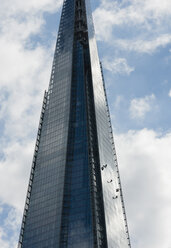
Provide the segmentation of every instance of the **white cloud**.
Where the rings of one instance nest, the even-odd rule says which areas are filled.
[[[31,0],[27,2],[23,2],[22,0],[10,0],[6,1],[1,1],[1,6],[0,15],[4,17],[7,17],[12,16],[19,17],[14,15],[19,14],[19,16],[24,16],[24,14],[34,15],[40,12],[44,12],[45,11],[50,12],[54,12],[61,6],[62,0],[40,0],[34,1],[36,0]]]
[[[52,62],[52,56],[54,48],[54,40],[51,41],[51,47],[44,47],[38,43],[33,48],[30,38],[33,35],[41,34],[43,26],[45,22],[43,16],[44,11],[48,11],[52,12],[57,10],[61,5],[61,1],[50,0],[32,1],[24,2],[20,0],[13,1],[10,0],[1,2],[0,15],[0,89],[1,93],[0,98],[0,138],[1,142],[0,159],[0,180],[1,184],[0,191],[0,201],[3,205],[0,209],[1,217],[3,217],[4,209],[8,205],[11,209],[6,219],[0,225],[0,247],[7,248],[15,247],[19,236],[18,228],[20,224],[21,220],[29,176],[35,140],[35,133],[37,128],[43,94],[44,90],[48,87],[48,83],[50,75],[50,69]]]
[[[2,203],[6,203],[9,205],[13,206],[23,212],[23,208],[26,192],[31,165],[31,161],[33,152],[34,144],[33,142],[23,138],[23,142],[19,142],[15,139],[14,138],[13,142],[3,143],[4,147],[3,151],[4,155],[4,159],[0,163],[0,179],[1,183],[0,192],[0,199]]]
[[[53,47],[44,47],[37,43],[33,49],[30,39],[31,35],[36,34],[41,34],[44,23],[43,13],[48,11],[52,12],[57,11],[61,5],[61,1],[49,0],[24,2],[20,0],[13,1],[10,0],[1,2],[0,15],[0,74],[0,89],[1,93],[0,98],[0,128],[1,134],[0,138],[1,142],[0,161],[0,179],[1,183],[0,192],[0,202],[10,205],[22,211],[27,187],[29,173],[31,166],[31,161],[34,147],[35,137],[40,111],[43,94],[44,90],[48,87],[48,83],[50,75],[50,69],[52,61],[52,55],[54,48],[54,40],[51,41]],[[0,247],[8,247],[5,243],[1,245],[3,241],[0,239]],[[2,231],[1,237],[4,235]],[[9,247],[15,247],[11,245]]]
[[[168,95],[169,95],[170,98],[171,96],[171,88]]]
[[[117,40],[116,43],[119,47],[125,50],[130,51],[135,51],[141,53],[149,53],[149,54],[154,52],[159,47],[165,47],[167,44],[171,43],[171,35],[169,34],[163,34],[165,35],[160,35],[157,37],[153,37],[148,40],[144,40],[140,39],[136,40],[134,39],[130,40],[124,39],[126,40]]]
[[[4,213],[3,212],[3,208],[1,206],[0,208],[0,214]]]
[[[155,99],[155,95],[153,94],[149,96],[145,96],[144,98],[135,98],[131,100],[130,107],[129,109],[131,118],[136,119],[142,119],[144,118],[146,113],[152,110],[152,105]]]
[[[1,81],[0,88],[2,96],[0,98],[0,117],[2,125],[3,135],[1,137],[1,152],[4,158],[0,160],[0,179],[1,183],[0,192],[0,200],[19,209],[23,209],[24,197],[26,192],[29,170],[30,172],[32,154],[33,154],[34,143],[32,139],[34,139],[40,113],[41,104],[43,95],[43,91],[47,88],[50,74],[51,54],[51,49],[46,49],[40,46],[31,50],[25,49],[21,41],[14,41],[11,39],[6,39],[5,35],[0,37],[0,57],[4,59],[0,63],[0,69]]]
[[[166,0],[162,1],[156,0],[143,1],[139,0],[130,1],[128,0],[124,1],[120,1],[102,0],[100,5],[94,12],[94,17],[97,36],[98,39],[105,41],[118,48],[126,50],[133,51],[141,53],[152,53],[156,51],[159,47],[164,47],[171,43],[171,37],[170,33],[171,27],[170,21],[171,15],[171,0]]]
[[[54,48],[54,40],[49,41],[48,46],[44,47],[39,43],[32,44],[31,35],[41,35],[45,22],[43,14],[49,12],[54,12],[58,10],[61,5],[61,0],[41,0],[35,1],[9,0],[7,1],[1,1],[0,16],[0,89],[1,93],[0,98],[0,139],[1,143],[0,158],[0,180],[1,184],[0,191],[0,201],[2,205],[0,209],[1,217],[0,232],[0,247],[5,248],[17,247],[16,245],[19,235],[18,229],[21,222],[21,214],[23,210],[31,164],[35,140],[35,133],[37,128],[43,94],[44,90],[48,87],[48,83],[50,75],[50,69],[52,62],[52,56]],[[3,213],[6,213],[8,208],[11,208],[5,220]]]
[[[0,227],[0,247],[6,248],[10,248],[9,243],[9,242],[3,239],[6,238],[6,234],[3,228]]]
[[[122,95],[118,95],[116,98],[115,102],[114,103],[114,107],[117,108],[115,109],[120,108],[121,104],[124,100],[124,97]]]
[[[134,69],[134,68],[128,65],[127,60],[124,58],[117,58],[112,61],[106,58],[104,58],[103,61],[104,68],[105,68],[110,71],[114,74],[124,74],[128,75],[135,70]]]
[[[1,1],[0,15],[1,17],[0,36],[0,58],[3,58],[0,63],[0,88],[1,92],[0,97],[0,118],[3,124],[0,128],[4,135],[1,137],[2,151],[3,156],[0,162],[0,201],[15,207],[15,210],[9,214],[4,227],[0,226],[0,247],[5,248],[15,247],[16,241],[18,238],[17,230],[13,237],[8,236],[7,232],[8,228],[14,229],[19,223],[18,210],[22,213],[25,198],[35,139],[35,132],[36,132],[42,99],[43,91],[47,86],[49,80],[51,61],[52,49],[43,47],[39,44],[32,49],[29,39],[32,34],[40,33],[44,22],[43,15],[44,11],[48,11],[52,12],[59,8],[61,1],[49,0],[26,1],[20,0]],[[128,205],[129,221],[133,238],[140,237],[138,243],[135,247],[140,248],[144,247],[149,248],[164,248],[170,245],[170,237],[168,233],[170,226],[168,215],[169,215],[169,209],[168,195],[170,192],[170,174],[165,172],[170,169],[170,157],[168,149],[170,146],[170,136],[159,137],[152,131],[145,130],[140,132],[134,132],[122,135],[117,138],[119,158],[122,175],[125,175],[123,180],[126,198]],[[110,12],[104,8],[103,16],[99,16],[101,21],[104,16],[103,26],[99,27],[99,31],[106,29],[105,35],[105,39],[107,39],[114,25],[119,25],[130,20],[135,24],[137,23],[145,25],[146,16],[140,15],[141,7],[137,12],[131,10],[127,15],[127,9],[123,10],[115,9],[115,12]],[[114,70],[115,73],[129,74],[134,69],[127,64],[127,61],[122,58],[114,63],[108,70]],[[151,183],[154,173],[158,183]],[[162,12],[170,11],[167,3]],[[143,5],[143,1],[134,1],[131,2],[136,6],[136,2]],[[146,225],[149,232],[145,236]],[[149,5],[157,1],[150,0]],[[159,234],[160,222],[161,220],[161,232]],[[158,16],[162,16],[160,9]],[[154,229],[152,222],[156,223]],[[131,170],[126,169],[131,165]],[[141,113],[145,110],[137,110]],[[167,42],[162,41],[164,46]],[[149,24],[145,26],[150,29]],[[158,42],[159,47],[162,42]]]
[[[22,223],[20,223],[21,219],[20,213],[17,209],[13,208],[8,212],[8,215],[6,219],[5,218],[4,226],[8,229],[15,231],[17,226],[18,226]]]
[[[5,248],[10,248],[12,247],[17,248],[17,243],[19,236],[18,232],[19,228],[20,225],[21,227],[21,214],[17,209],[13,208],[9,208],[9,205],[8,208],[4,211],[7,212],[8,211],[7,217],[6,215],[5,218],[1,218],[0,236],[0,247]],[[5,209],[5,206],[4,207]]]
[[[116,146],[123,187],[129,226],[132,243],[132,247],[140,248],[144,247],[147,248],[160,248],[171,247],[171,239],[170,235],[171,225],[170,219],[171,213],[171,203],[170,199],[171,183],[170,179],[171,177],[171,169],[170,171],[171,157],[170,149],[171,143],[171,133],[162,136],[160,133],[157,133],[152,130],[143,129],[139,131],[133,131],[115,136],[116,140]]]

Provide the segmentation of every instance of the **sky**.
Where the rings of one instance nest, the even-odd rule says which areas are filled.
[[[93,0],[92,5],[93,15],[100,59],[102,62],[114,133],[115,141],[129,227],[132,248],[171,248],[171,199],[170,195],[171,189],[171,124],[171,4],[171,0]],[[34,147],[44,90],[48,88],[52,62],[61,11],[62,0],[0,0],[0,127],[0,248],[16,248],[20,227]]]

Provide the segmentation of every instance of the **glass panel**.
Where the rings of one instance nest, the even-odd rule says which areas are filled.
[[[86,104],[85,89],[84,66],[84,55],[83,46],[76,40],[74,45],[73,68],[73,73],[71,95],[71,102],[70,123],[69,132],[67,160],[65,182],[64,198],[62,219],[61,242],[61,247],[73,248],[82,247],[88,248],[93,247],[93,231],[91,211],[91,202],[90,189],[89,170],[88,151],[87,128],[87,121]]]
[[[89,0],[86,0],[86,6],[88,25],[89,44],[90,50],[91,65],[93,85],[96,117],[97,128],[98,138],[98,143],[100,159],[101,168],[102,168],[101,172],[103,192],[105,213],[106,227],[107,237],[108,243],[108,247],[116,247],[120,248],[125,247],[129,247],[128,241],[129,242],[127,233],[126,223],[124,219],[123,210],[123,200],[121,192],[120,182],[118,179],[119,175],[118,172],[118,168],[116,165],[116,158],[114,155],[113,137],[111,135],[111,131],[109,119],[108,117],[109,113],[107,108],[107,104],[105,96],[101,71],[97,48],[95,37],[94,28],[91,11],[90,2]],[[119,192],[116,190],[119,189]],[[110,184],[109,182],[112,180]]]
[[[72,70],[72,52],[74,32],[74,0],[64,1],[64,2],[56,47],[54,58],[48,94],[48,99],[44,116],[42,129],[40,139],[40,143],[37,156],[31,193],[30,202],[25,224],[23,237],[22,248],[55,248],[59,247],[59,240],[61,225],[61,220],[63,197],[64,177],[66,158],[68,132],[70,104],[70,94]]]

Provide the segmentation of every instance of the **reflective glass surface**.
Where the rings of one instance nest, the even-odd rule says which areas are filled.
[[[61,239],[61,247],[71,247],[76,248],[83,247],[87,248],[89,247],[93,247],[93,231],[91,207],[90,185],[89,170],[88,150],[87,127],[86,98],[85,94],[84,63],[84,54],[83,47],[79,41],[75,41],[74,47],[73,66],[73,73],[71,93],[71,106],[69,130],[67,160],[65,176],[65,183],[64,198],[62,218]]]
[[[98,144],[100,159],[101,173],[103,193],[105,214],[106,228],[108,244],[108,247],[113,248],[117,247],[118,248],[129,247],[129,242],[127,232],[127,225],[125,221],[123,201],[118,169],[117,164],[113,139],[111,132],[110,122],[109,115],[102,77],[97,48],[92,17],[90,4],[90,0],[86,0],[86,6],[88,25],[89,44],[90,50],[91,65],[93,86],[95,107],[96,118],[98,139]]]
[[[34,159],[35,165],[32,169],[23,220],[20,239],[19,248],[124,248],[128,247],[128,243],[123,201],[118,169],[106,97],[94,34],[94,30],[89,0],[65,0],[64,2],[50,80],[45,109],[43,115],[41,128],[39,128]]]
[[[24,248],[55,248],[59,247],[59,241],[61,225],[64,180],[66,160],[67,144],[69,122],[70,102],[70,94],[72,71],[72,52],[74,32],[74,0],[64,1],[64,2],[58,36],[54,58],[46,106],[41,133],[39,146],[33,180],[29,206],[26,217],[22,246]]]

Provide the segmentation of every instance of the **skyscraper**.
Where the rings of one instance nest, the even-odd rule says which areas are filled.
[[[123,200],[122,192],[115,150],[103,76],[102,67],[99,61],[89,0],[64,0],[61,18],[48,92],[45,92],[36,143],[23,218],[18,248],[120,248],[130,247],[130,243]]]

